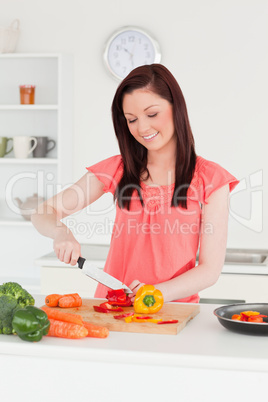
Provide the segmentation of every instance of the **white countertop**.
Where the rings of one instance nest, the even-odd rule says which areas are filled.
[[[266,336],[252,336],[234,333],[222,327],[213,313],[216,305],[201,305],[199,314],[187,324],[185,328],[177,335],[163,335],[115,332],[111,331],[107,339],[86,338],[81,340],[71,340],[48,337],[44,337],[40,342],[33,344],[21,340],[16,336],[0,335],[0,353],[3,354],[39,357],[82,360],[100,362],[110,362],[138,364],[144,364],[198,368],[219,369],[227,369],[247,371],[263,371],[268,373],[268,352]],[[44,296],[35,296],[37,306],[44,305]]]
[[[81,244],[81,253],[83,257],[95,264],[100,268],[103,268],[109,251],[109,245],[95,244]],[[268,265],[266,264],[239,264],[238,263],[234,264],[228,262],[223,265],[222,274],[238,274],[261,275],[268,275]],[[67,267],[73,269],[77,267],[72,267],[58,260],[54,252],[51,252],[35,260],[35,264],[39,266],[52,267]]]

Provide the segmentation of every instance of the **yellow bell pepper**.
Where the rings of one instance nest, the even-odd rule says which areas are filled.
[[[124,319],[126,323],[136,322],[141,323],[149,323],[147,322],[153,323],[157,323],[163,320],[161,319],[154,319],[148,316],[141,316],[137,314],[133,314],[135,315],[125,317]]]
[[[134,302],[134,309],[136,313],[140,313],[151,314],[158,312],[162,307],[164,302],[164,299],[162,294],[160,290],[156,289],[153,285],[144,285],[137,291]]]
[[[239,314],[243,314],[249,317],[250,316],[256,315],[260,315],[260,312],[252,311],[244,311]]]

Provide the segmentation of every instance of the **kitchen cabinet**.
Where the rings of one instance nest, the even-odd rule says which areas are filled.
[[[213,303],[226,304],[238,302],[256,303],[259,302],[268,303],[268,261],[264,264],[230,264],[226,263],[218,280],[214,285],[200,292],[201,302],[206,303]],[[45,294],[54,293],[65,293],[78,292],[84,297],[93,297],[96,289],[97,282],[85,276],[77,267],[72,267],[59,261],[53,252],[34,260],[41,270],[41,293]],[[81,244],[81,250],[82,254],[86,259],[95,264],[100,268],[103,268],[109,251],[109,245],[105,245]]]
[[[94,280],[84,275],[78,267],[73,267],[62,262],[57,259],[54,252],[52,252],[35,260],[35,264],[40,267],[40,290],[41,294],[45,294],[60,293],[64,294],[78,292],[83,297],[93,297],[98,283]],[[91,245],[81,244],[81,255],[99,268],[104,268],[109,249],[109,245]]]
[[[24,159],[15,158],[13,151],[0,159],[0,231],[1,247],[5,252],[2,261],[0,275],[2,277],[22,276],[26,273],[30,277],[29,267],[33,267],[33,261],[36,256],[34,252],[38,236],[30,221],[26,221],[21,215],[21,212],[15,199],[18,198],[24,201],[35,193],[40,197],[46,199],[58,192],[65,186],[71,183],[72,178],[73,96],[73,62],[71,56],[60,54],[33,54],[14,53],[0,55],[0,136],[6,137],[23,136],[47,136],[56,142],[56,147],[43,158],[35,158],[31,155]],[[19,85],[35,85],[35,104],[29,105],[20,105]],[[27,255],[22,256],[19,266],[10,264],[9,253],[15,255],[28,248]]]
[[[254,274],[247,274],[225,273],[223,272],[220,276],[217,282],[212,286],[204,290],[199,293],[202,299],[211,300],[217,300],[218,303],[221,303],[221,300],[229,300],[233,302],[260,303],[268,303],[268,272],[266,275]],[[268,271],[268,267],[266,267],[267,271]]]

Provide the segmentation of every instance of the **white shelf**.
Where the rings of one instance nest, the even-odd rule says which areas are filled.
[[[0,105],[0,110],[6,111],[10,110],[13,111],[17,110],[18,111],[29,111],[38,110],[40,111],[45,110],[43,111],[52,110],[58,110],[58,105],[56,104],[47,104],[49,105],[44,104],[36,105],[37,104],[31,105],[25,105],[18,104],[14,105]]]
[[[32,221],[28,221],[21,219],[16,219],[12,220],[8,219],[1,219],[0,217],[0,226],[11,226],[18,227],[23,226],[21,227],[29,226],[27,227],[33,226],[31,222]]]
[[[18,212],[13,211],[9,209],[7,204],[5,200],[0,200],[1,201],[0,212],[1,210],[0,221],[0,226],[7,226],[24,227],[31,226],[33,227],[31,220],[25,220],[20,213],[19,209],[18,208]]]
[[[29,164],[33,165],[46,164],[46,165],[51,164],[58,164],[58,159],[56,158],[28,158],[22,159],[18,158],[2,157],[4,158],[0,158],[0,164]]]
[[[5,54],[0,54],[0,58],[39,58],[57,58],[61,55],[58,53],[3,53]]]

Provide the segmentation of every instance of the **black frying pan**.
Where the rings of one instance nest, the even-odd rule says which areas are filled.
[[[264,318],[266,321],[266,323],[259,323],[245,322],[234,320],[231,318],[233,314],[239,314],[244,311],[257,311],[261,314],[268,315],[268,303],[259,303],[251,304],[245,303],[243,304],[234,304],[220,307],[214,310],[214,314],[222,325],[229,330],[244,334],[255,335],[268,335],[268,320]]]

